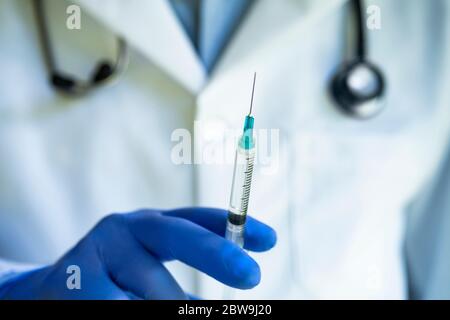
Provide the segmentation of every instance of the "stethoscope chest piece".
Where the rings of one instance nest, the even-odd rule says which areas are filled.
[[[384,105],[382,99],[385,89],[385,81],[381,72],[376,66],[366,61],[357,60],[353,62],[343,64],[331,81],[331,94],[338,107],[347,114],[353,117],[363,119],[367,119],[376,115],[383,109]]]

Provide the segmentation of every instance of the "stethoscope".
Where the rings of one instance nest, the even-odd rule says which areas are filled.
[[[329,91],[337,106],[348,115],[355,118],[365,119],[370,118],[378,114],[383,108],[382,98],[385,91],[386,81],[381,70],[367,59],[366,46],[366,35],[364,31],[364,23],[362,7],[362,0],[351,0],[351,8],[355,26],[355,47],[351,57],[347,61],[342,63],[332,77],[329,86]]]
[[[364,31],[364,26],[362,6],[362,0],[350,0],[351,12],[353,19],[355,34],[355,48],[352,56],[340,65],[334,73],[329,83],[329,92],[337,107],[346,114],[352,117],[362,119],[370,118],[378,114],[383,108],[382,98],[385,91],[385,80],[382,71],[367,59],[366,44],[366,35]],[[118,37],[117,42],[118,52],[115,62],[105,61],[98,62],[88,80],[82,80],[75,77],[58,68],[52,47],[45,16],[43,0],[34,0],[38,29],[42,44],[43,53],[50,83],[55,90],[70,96],[78,96],[83,95],[115,78],[126,69],[128,58],[127,44],[122,38]]]
[[[88,80],[81,80],[59,69],[55,58],[49,34],[45,16],[44,0],[34,0],[34,4],[38,29],[39,34],[41,41],[44,58],[50,84],[56,91],[72,97],[81,96],[102,85],[109,82],[118,76],[126,70],[128,63],[128,50],[126,42],[120,37],[117,38],[117,55],[114,62],[106,60],[99,61],[96,65]]]

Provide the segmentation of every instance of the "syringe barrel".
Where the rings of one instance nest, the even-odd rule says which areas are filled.
[[[230,200],[226,234],[226,238],[243,247],[243,241],[244,227],[246,219],[250,192],[253,171],[255,152],[254,146],[248,149],[238,147],[236,152]]]

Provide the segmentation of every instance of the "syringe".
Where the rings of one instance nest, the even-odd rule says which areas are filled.
[[[247,213],[252,177],[254,163],[255,149],[255,141],[253,134],[254,119],[251,114],[252,110],[254,92],[256,77],[256,72],[254,75],[253,84],[249,114],[245,118],[243,133],[239,140],[236,152],[230,200],[226,230],[226,238],[243,248],[244,242],[244,229]]]

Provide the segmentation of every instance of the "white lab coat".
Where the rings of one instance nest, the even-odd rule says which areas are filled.
[[[66,71],[85,77],[101,57],[115,57],[115,33],[123,36],[130,45],[130,67],[115,85],[101,88],[80,99],[65,98],[58,95],[48,85],[30,1],[1,0],[0,7],[0,252],[2,259],[38,264],[51,262],[72,246],[103,216],[113,212],[126,212],[140,207],[167,208],[193,205],[227,207],[231,181],[232,164],[177,165],[172,161],[173,131],[178,128],[193,130],[195,119],[206,125],[207,137],[197,134],[192,139],[195,154],[202,152],[201,145],[211,152],[219,152],[225,129],[240,128],[248,106],[253,70],[258,72],[254,109],[256,128],[279,129],[279,167],[272,172],[260,164],[256,166],[249,210],[252,215],[274,227],[278,234],[278,245],[273,251],[253,255],[262,268],[262,282],[256,289],[236,292],[235,298],[405,298],[407,290],[403,253],[405,208],[436,169],[445,151],[450,124],[450,103],[448,85],[450,78],[449,49],[449,2],[436,0],[372,1],[381,8],[381,30],[368,31],[370,58],[385,71],[388,85],[385,111],[371,121],[359,121],[346,117],[336,110],[326,93],[329,78],[343,57],[345,0],[263,0],[257,1],[225,52],[211,77],[207,76],[170,6],[165,0],[79,0],[82,10],[82,27],[79,31],[66,29],[66,1],[48,0],[52,37],[59,65]],[[221,298],[223,286],[216,281],[176,262],[170,266],[185,289],[206,298]]]

